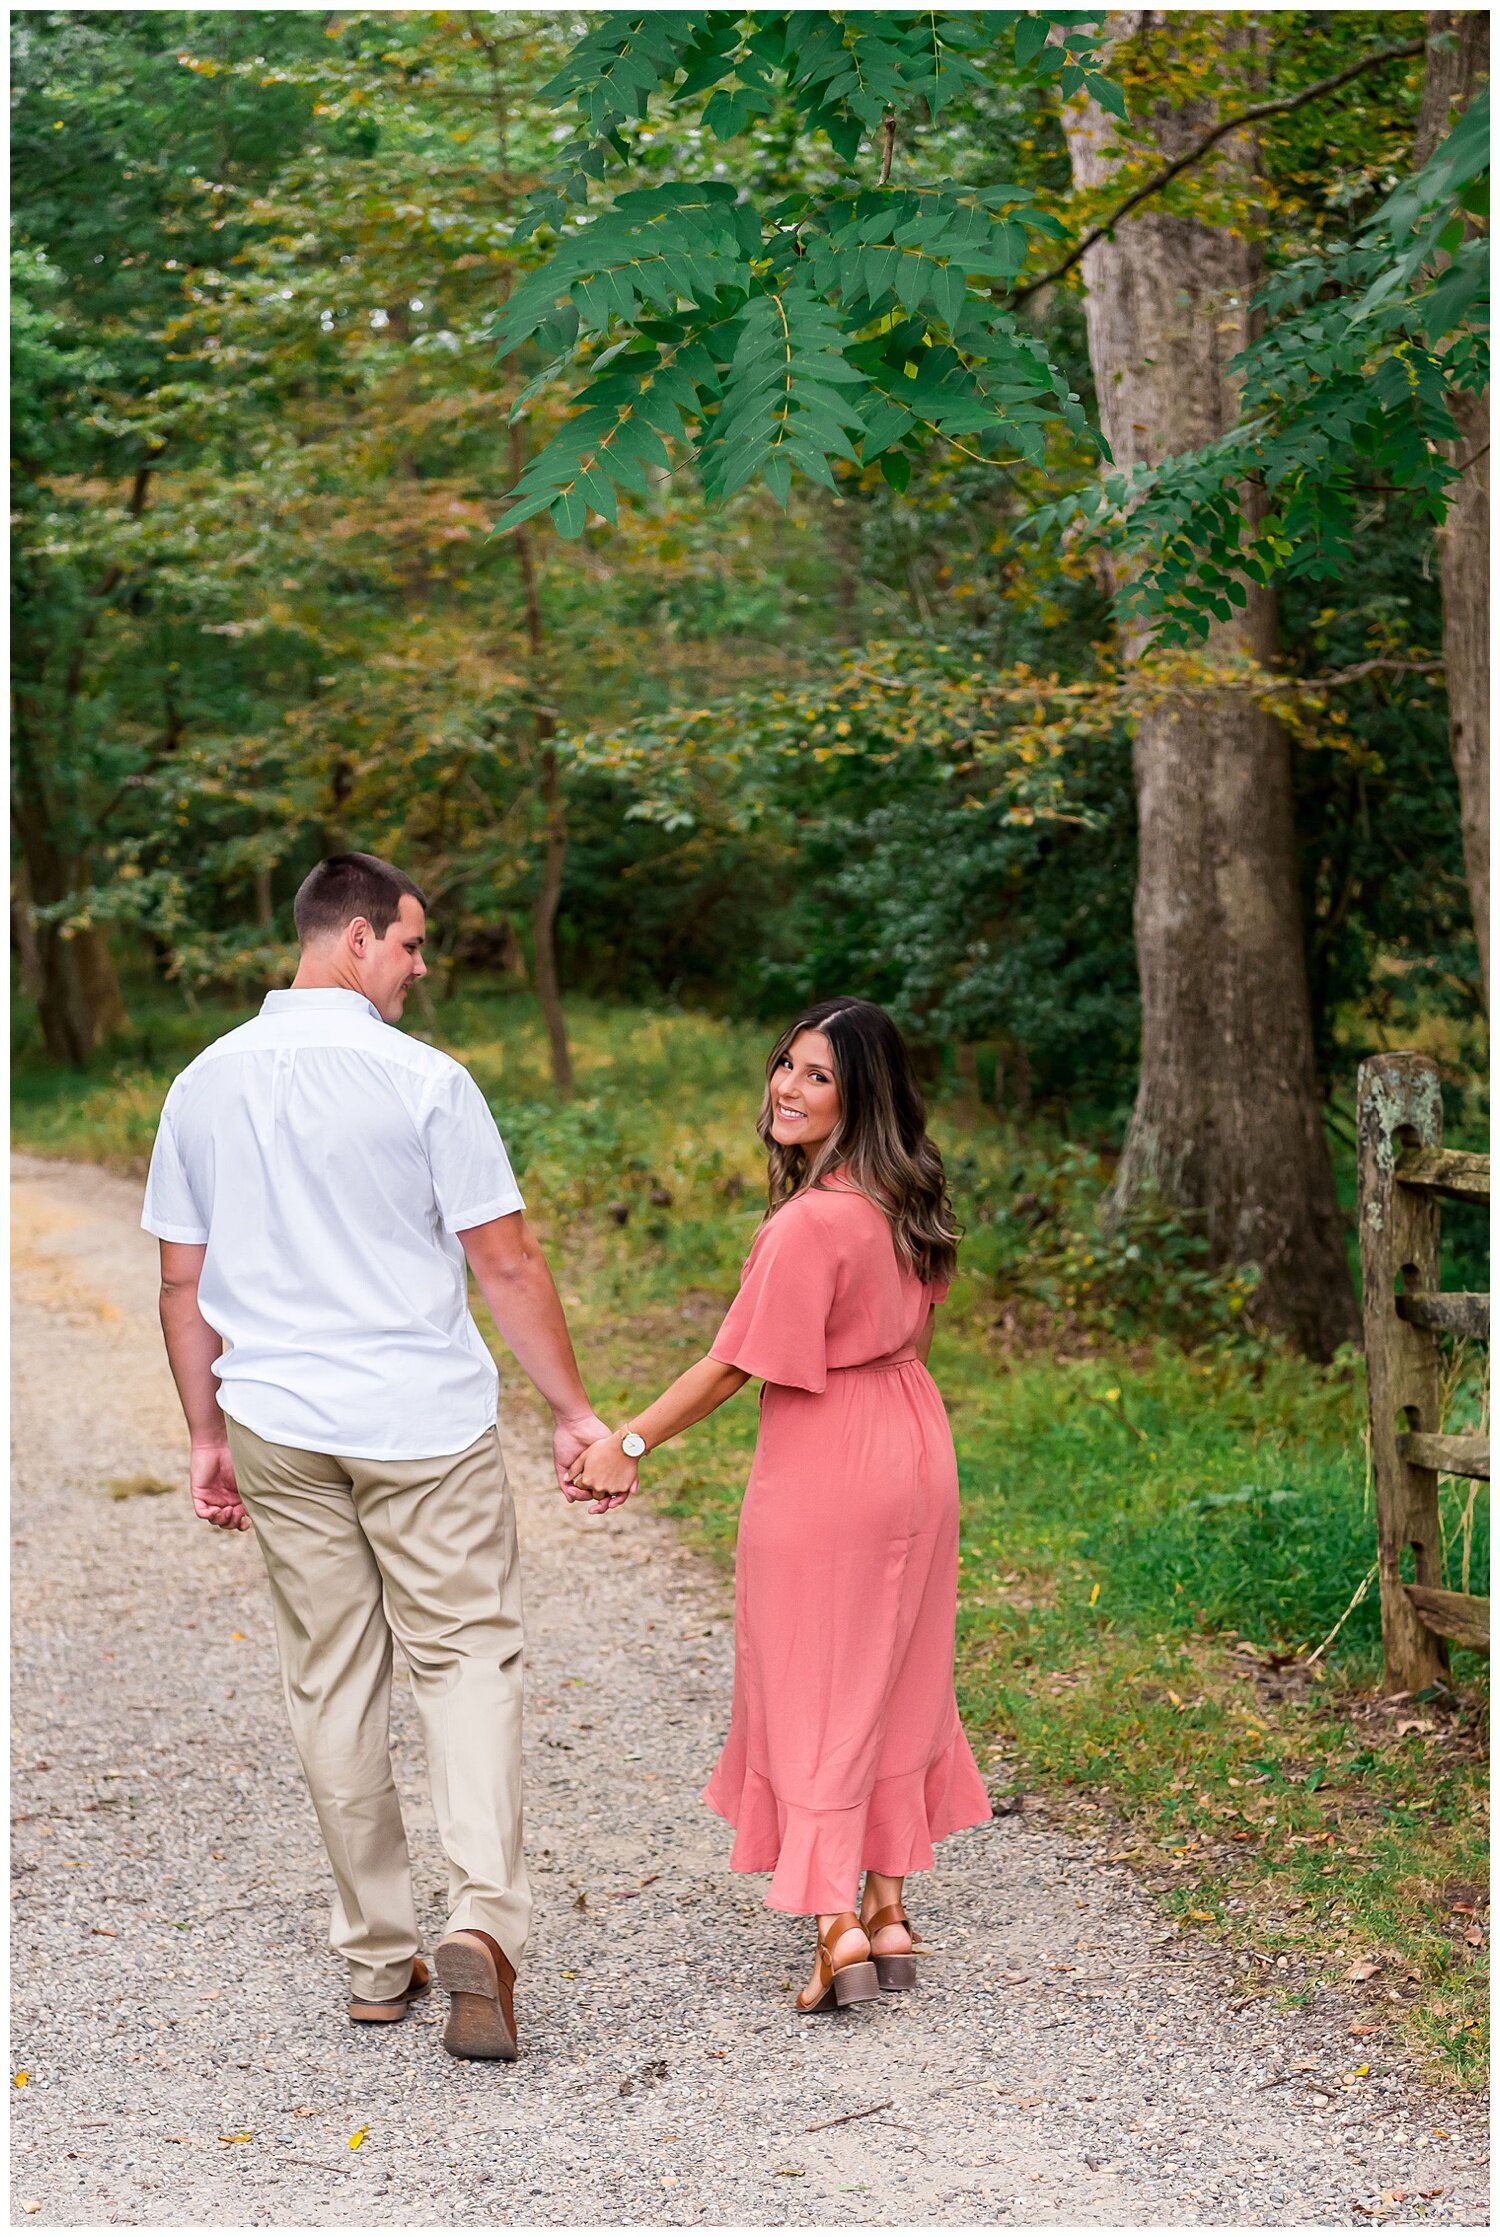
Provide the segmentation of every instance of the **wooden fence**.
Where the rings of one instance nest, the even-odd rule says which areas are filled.
[[[1423,1056],[1402,1053],[1373,1057],[1360,1067],[1358,1087],[1359,1220],[1372,1470],[1375,1489],[1385,1677],[1390,1690],[1413,1691],[1447,1679],[1447,1640],[1488,1653],[1489,1598],[1444,1589],[1438,1503],[1439,1475],[1489,1479],[1489,1436],[1444,1434],[1440,1417],[1440,1335],[1447,1331],[1489,1340],[1489,1293],[1442,1292],[1440,1278],[1441,1199],[1489,1204],[1489,1157],[1442,1148],[1442,1106],[1437,1066]],[[1401,1574],[1409,1550],[1413,1574]]]

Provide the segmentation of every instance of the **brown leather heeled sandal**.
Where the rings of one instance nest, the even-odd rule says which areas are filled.
[[[835,1966],[831,1953],[832,1948],[845,1934],[857,1931],[863,1936],[866,1932],[855,1912],[836,1915],[825,1933],[820,1931],[816,1953],[816,1961],[819,1991],[812,2002],[804,2002],[804,1992],[799,1992],[795,2001],[798,2011],[807,2014],[827,2013],[850,2004],[879,1997],[879,1982],[875,1966],[869,1956]]]
[[[872,1944],[872,1957],[881,1990],[891,1992],[904,1991],[915,1987],[918,1979],[914,1952],[883,1955],[873,1951],[873,1937],[884,1928],[898,1926],[907,1929],[915,1946],[921,1939],[901,1904],[897,1903],[883,1907],[861,1923]]]

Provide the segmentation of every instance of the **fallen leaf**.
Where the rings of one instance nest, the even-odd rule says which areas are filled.
[[[1382,1968],[1382,1960],[1372,1958],[1358,1961],[1346,1970],[1343,1979],[1353,1982],[1360,1982],[1372,1979]]]
[[[231,1639],[237,1641],[243,1641],[246,1635],[239,1631],[235,1631],[231,1633]]]
[[[1433,2140],[1440,2141],[1446,2141],[1451,2140],[1449,2132],[1443,2130],[1439,2128],[1434,2128],[1431,2133]]]
[[[774,2170],[775,2175],[779,2177],[804,2177],[806,2173],[805,2167],[795,2166],[783,2166]]]
[[[20,2070],[14,2075],[13,2086],[18,2089],[25,2088],[29,2083],[30,2075],[28,2070]]]
[[[95,1926],[90,1929],[92,1935],[108,1938],[118,1938],[117,1930]]]
[[[253,2140],[253,2132],[240,2132],[240,2133],[220,2135],[219,2140],[221,2144],[230,2145]]]
[[[41,2202],[35,2200],[22,2202],[22,2211],[28,2215],[34,2214],[40,2211]]]
[[[1354,2036],[1366,2036],[1373,2035],[1381,2031],[1382,2022],[1376,2021],[1370,2022],[1352,2022],[1347,2032]]]
[[[1190,1920],[1206,1923],[1217,1923],[1215,1914],[1206,1911],[1190,1910],[1185,1915]]]
[[[357,2151],[366,2139],[368,2134],[368,2127],[362,2126],[353,2133],[348,2140],[351,2151]]]

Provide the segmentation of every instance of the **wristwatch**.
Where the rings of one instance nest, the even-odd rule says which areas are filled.
[[[627,1430],[622,1437],[622,1450],[625,1456],[637,1461],[647,1453],[648,1447],[643,1437],[636,1430]]]

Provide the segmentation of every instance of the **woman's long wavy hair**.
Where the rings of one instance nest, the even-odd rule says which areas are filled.
[[[794,1195],[823,1184],[834,1173],[869,1197],[889,1217],[898,1257],[924,1281],[946,1281],[953,1275],[961,1230],[952,1211],[941,1154],[926,1133],[926,1112],[908,1049],[897,1027],[879,1006],[861,998],[827,1000],[808,1009],[778,1039],[767,1062],[767,1087],[757,1124],[769,1158],[768,1218]],[[811,1151],[774,1140],[772,1118],[777,1067],[799,1035],[809,1030],[824,1034],[832,1049],[841,1109],[834,1131]]]

